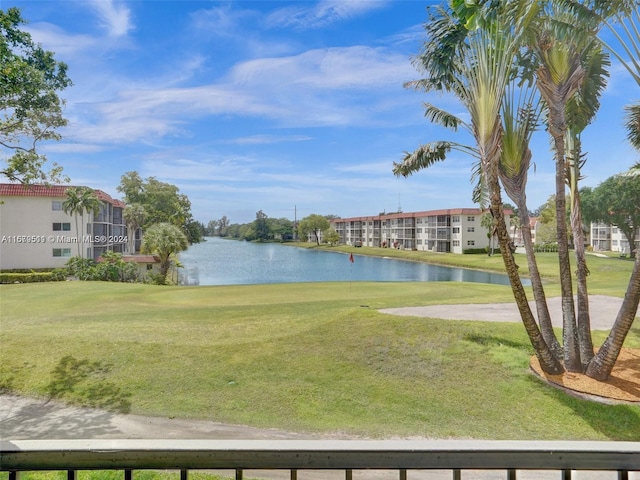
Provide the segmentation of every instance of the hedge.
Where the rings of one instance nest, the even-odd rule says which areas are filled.
[[[66,275],[65,275],[59,271],[53,270],[55,271],[43,272],[15,273],[0,273],[0,283],[4,284],[25,283],[50,282],[51,281],[61,281],[66,279]]]

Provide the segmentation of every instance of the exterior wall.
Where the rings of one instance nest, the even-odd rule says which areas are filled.
[[[90,215],[84,215],[84,224],[78,216],[78,232],[76,226],[75,219],[61,210],[52,210],[52,202],[64,200],[52,197],[3,197],[0,206],[0,269],[56,268],[63,267],[70,257],[77,256],[82,244],[76,241],[81,236],[80,231],[86,233]],[[60,224],[60,230],[54,230],[54,224]]]
[[[70,258],[79,255],[79,247],[83,257],[97,259],[104,251],[109,250],[124,253],[126,246],[126,229],[122,217],[124,203],[112,199],[106,193],[96,190],[96,194],[102,203],[101,211],[97,216],[87,213],[83,216],[78,215],[76,228],[76,218],[63,212],[60,206],[65,199],[66,186],[54,186],[50,188],[39,185],[35,185],[22,191],[22,185],[0,184],[0,270],[55,268],[63,267]]]
[[[630,254],[631,249],[626,237],[622,231],[617,226],[600,223],[591,223],[590,228],[590,244],[594,251],[606,251],[619,252],[622,254]],[[636,242],[640,241],[640,227],[636,233]]]

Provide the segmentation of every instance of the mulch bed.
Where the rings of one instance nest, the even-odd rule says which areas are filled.
[[[543,372],[536,357],[531,357],[530,366],[536,375],[545,381],[582,397],[605,402],[617,402],[640,403],[640,349],[623,348],[608,380],[603,382],[592,379],[582,374],[565,372],[561,375],[550,375]]]

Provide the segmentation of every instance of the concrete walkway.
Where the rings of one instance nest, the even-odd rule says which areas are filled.
[[[416,307],[388,308],[380,310],[380,312],[393,315],[427,317],[454,320],[466,320],[508,322],[521,322],[519,312],[515,303],[498,303],[496,304],[473,304],[435,305]],[[614,322],[623,300],[619,298],[600,295],[591,295],[589,304],[592,330],[609,330]],[[554,297],[547,299],[553,325],[557,327],[562,327],[561,297]],[[535,302],[530,302],[531,311],[536,315]]]

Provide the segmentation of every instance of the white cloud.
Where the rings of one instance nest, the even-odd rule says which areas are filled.
[[[252,136],[236,138],[223,143],[245,145],[268,144],[308,141],[313,138],[305,135],[286,135],[282,136],[270,135],[254,135]]]
[[[94,37],[79,34],[73,35],[68,34],[57,26],[47,23],[39,23],[29,24],[27,30],[31,35],[34,41],[42,45],[46,49],[55,52],[57,59],[73,56],[80,52],[85,52],[95,48],[97,41]]]
[[[323,0],[310,6],[295,6],[287,7],[274,11],[267,17],[266,22],[267,26],[272,27],[301,29],[316,28],[321,28],[337,22],[341,22],[367,13],[373,10],[384,8],[388,2],[379,0],[368,1]]]
[[[126,6],[119,4],[112,0],[91,0],[88,4],[98,15],[101,22],[101,26],[106,29],[110,37],[125,37],[134,27],[131,22],[131,12]]]
[[[190,88],[155,88],[152,84],[158,80],[152,78],[147,88],[141,80],[137,82],[140,88],[133,87],[124,79],[104,78],[104,93],[113,92],[112,97],[100,102],[70,105],[72,120],[68,130],[74,140],[92,143],[116,142],[129,143],[169,135],[188,136],[188,124],[198,118],[223,115],[242,116],[277,120],[280,126],[304,126],[377,124],[388,120],[386,112],[402,107],[396,103],[389,103],[386,96],[390,89],[402,90],[402,82],[414,72],[404,57],[381,49],[362,47],[352,47],[310,51],[294,56],[246,61],[237,65],[218,83]],[[258,137],[244,141],[255,142],[274,142],[273,138]],[[194,57],[193,64],[198,67],[203,60]],[[101,83],[96,77],[93,82]]]

